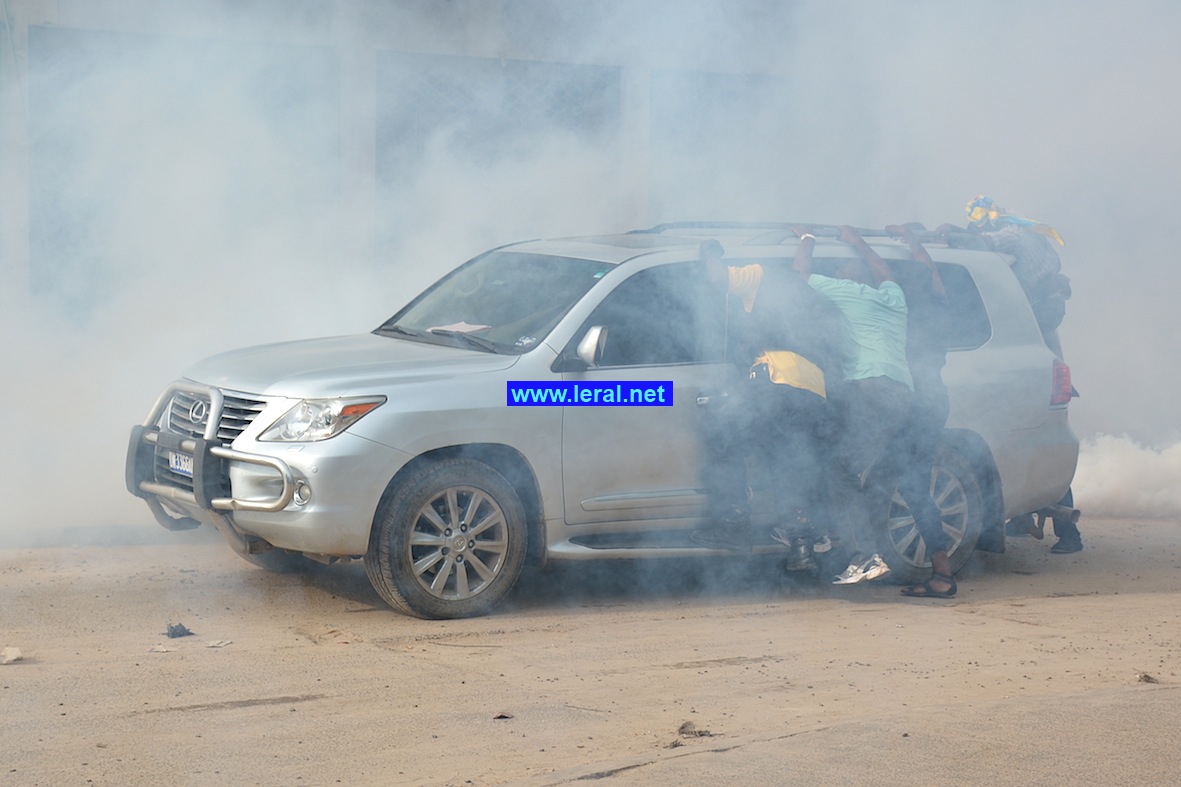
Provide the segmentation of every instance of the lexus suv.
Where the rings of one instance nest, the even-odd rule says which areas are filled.
[[[318,563],[360,558],[378,594],[398,611],[425,618],[455,618],[487,613],[512,587],[525,568],[549,561],[722,554],[695,544],[689,534],[703,525],[708,497],[702,486],[702,406],[737,373],[725,359],[726,301],[708,282],[698,250],[703,239],[718,240],[729,263],[791,266],[798,241],[786,224],[678,223],[615,235],[525,241],[490,250],[454,269],[370,333],[274,344],[232,351],[199,362],[164,390],[131,436],[126,469],[127,486],[170,531],[212,525],[244,559],[272,571],[294,571]],[[993,252],[951,248],[933,235],[920,235],[942,276],[955,317],[944,375],[952,407],[932,479],[955,569],[976,549],[1003,551],[1006,519],[1052,508],[1071,485],[1079,444],[1068,422],[1070,371],[1046,346],[1009,258]],[[874,514],[887,563],[901,579],[924,577],[930,560],[904,501],[897,494]],[[536,398],[537,390],[576,384],[586,388],[667,387],[668,398],[655,407]],[[856,255],[826,227],[816,226],[815,266],[818,273]],[[910,258],[906,247],[882,233],[864,232],[874,249],[892,266]],[[791,508],[770,496],[755,520],[774,523],[776,511]],[[513,391],[533,390],[533,405],[511,407]],[[786,550],[770,540],[754,552]]]

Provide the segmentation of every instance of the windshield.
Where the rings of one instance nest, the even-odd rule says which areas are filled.
[[[374,333],[470,347],[491,352],[524,353],[541,341],[575,303],[615,265],[611,263],[499,250],[478,257],[444,277],[380,327]]]

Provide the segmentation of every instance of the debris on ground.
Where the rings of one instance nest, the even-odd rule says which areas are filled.
[[[226,640],[206,641],[206,647],[211,648],[221,648],[233,643],[231,640]]]
[[[1138,682],[1145,683],[1156,684],[1160,681],[1155,677],[1148,673],[1142,672],[1137,675]]]
[[[686,738],[709,737],[713,737],[713,733],[708,730],[698,729],[694,723],[690,721],[686,721],[678,727],[677,734],[679,737],[664,747],[670,749],[681,747],[685,745],[682,739]]]
[[[167,623],[167,636],[170,638],[177,638],[195,634],[182,623]]]
[[[167,647],[161,644],[155,644],[149,648],[147,652],[152,653],[163,653],[174,652],[175,649]]]
[[[514,718],[514,714],[507,712],[502,711],[493,716],[493,720],[497,720],[510,719]]]
[[[700,737],[713,737],[712,731],[698,729],[692,721],[687,721],[678,728],[678,735],[683,738]]]
[[[0,665],[9,664],[23,660],[23,655],[18,647],[5,647],[0,653]]]

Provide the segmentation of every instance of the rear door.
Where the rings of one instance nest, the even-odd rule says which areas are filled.
[[[951,311],[956,316],[947,336],[950,350],[943,378],[951,393],[952,409],[949,426],[969,428],[986,435],[1035,429],[1048,418],[1053,355],[1044,344],[1027,300],[1016,279],[1003,263],[998,260],[990,266],[976,265],[971,273],[960,265],[940,264],[940,272],[947,290]]]

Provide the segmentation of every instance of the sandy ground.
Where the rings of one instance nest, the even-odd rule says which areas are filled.
[[[358,565],[336,565],[302,576],[275,576],[248,565],[209,535],[121,532],[115,544],[0,549],[0,647],[19,647],[23,659],[0,667],[0,785],[119,784],[566,784],[590,780],[629,784],[881,784],[955,782],[963,784],[1175,784],[1181,755],[1181,522],[1083,519],[1086,552],[1068,556],[1050,555],[1051,539],[1011,538],[1005,555],[976,555],[961,575],[960,595],[952,601],[903,599],[889,583],[836,589],[785,576],[771,564],[737,560],[565,566],[528,577],[498,614],[475,620],[430,622],[401,617],[381,604]],[[169,622],[183,622],[195,635],[168,639]]]

